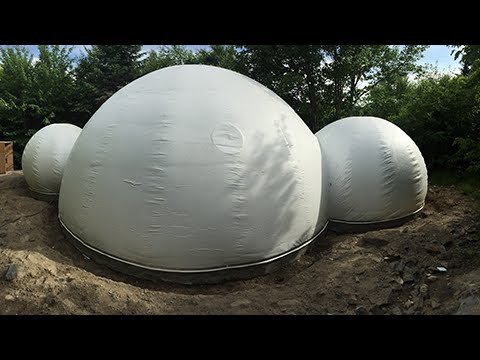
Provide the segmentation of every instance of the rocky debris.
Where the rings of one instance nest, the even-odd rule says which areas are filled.
[[[367,315],[369,314],[367,310],[364,306],[358,306],[355,310],[355,314],[358,315]]]
[[[410,307],[404,311],[402,315],[414,315],[415,313],[415,309],[414,307]]]
[[[394,282],[400,285],[403,285],[404,284],[404,280],[400,277],[395,277],[397,278],[392,278],[391,282]]]
[[[48,295],[45,299],[45,305],[48,307],[52,307],[56,305],[57,303],[57,301],[55,297],[51,295]]]
[[[432,309],[438,309],[441,305],[442,304],[438,301],[434,299],[430,299],[425,302],[426,305],[430,305]]]
[[[354,272],[356,275],[360,275],[364,274],[365,270],[366,269],[360,268],[356,268],[354,271]]]
[[[465,236],[464,239],[466,242],[471,243],[476,242],[477,240],[477,239],[471,236]]]
[[[405,262],[401,260],[399,261],[395,261],[390,264],[390,266],[391,270],[395,273],[401,274],[404,270],[405,266]]]
[[[356,305],[358,300],[356,295],[354,294],[348,297],[346,301],[347,301],[347,305],[354,306],[352,305]]]
[[[399,255],[397,250],[392,247],[389,247],[386,252],[386,256],[388,257],[388,261],[393,261],[400,258],[400,255]]]
[[[424,219],[432,215],[434,215],[432,214],[434,213],[429,210],[423,210],[423,211],[419,213],[420,218]]]
[[[446,205],[448,205],[450,207],[456,206],[457,204],[457,202],[451,199],[446,199],[445,201]]]
[[[378,306],[388,305],[391,304],[394,297],[394,291],[392,288],[388,288],[390,289],[383,290],[379,293],[374,303]]]
[[[428,253],[435,254],[439,254],[446,253],[446,249],[444,245],[442,245],[434,243],[427,243],[424,248]]]
[[[405,266],[402,277],[404,282],[407,283],[414,282],[415,278],[415,275],[418,271],[414,268],[409,266]]]
[[[17,266],[13,263],[9,265],[5,274],[5,279],[9,281],[13,281],[17,276]]]
[[[370,310],[370,314],[375,315],[385,315],[385,311],[382,306],[378,305],[374,305]]]
[[[446,237],[440,241],[445,248],[450,247],[454,245],[454,243],[453,239],[449,237]]]
[[[402,315],[402,311],[401,310],[398,306],[394,306],[391,310],[391,314],[394,315]]]
[[[425,298],[428,296],[429,288],[427,284],[422,284],[419,288],[419,295],[423,296]]]
[[[7,232],[3,230],[0,230],[0,238],[5,238],[7,236]]]
[[[452,254],[451,254],[447,252],[443,252],[445,253],[441,253],[438,257],[438,259],[443,260],[450,260],[452,258]]]
[[[466,297],[480,296],[480,273],[470,274],[472,270],[478,268],[480,230],[480,222],[467,212],[470,205],[465,198],[456,192],[438,188],[438,195],[427,200],[426,209],[432,212],[423,220],[419,217],[400,227],[361,234],[325,234],[325,241],[319,241],[300,260],[266,276],[214,285],[189,287],[139,280],[112,272],[103,266],[85,262],[79,252],[62,245],[64,240],[57,222],[57,209],[54,205],[40,217],[32,217],[0,229],[0,260],[0,313],[97,314],[116,314],[217,313],[222,314],[263,312],[273,314],[298,312],[311,314],[389,314],[393,315],[473,313],[472,307],[478,303]],[[29,208],[39,205],[26,196],[26,185],[17,193],[11,192],[10,206],[2,196],[0,202],[0,224],[28,213]],[[16,262],[19,272],[16,280],[9,284],[4,277],[7,265]],[[459,205],[454,210],[445,206],[445,199],[453,197]],[[449,270],[445,273],[439,272],[436,268],[441,266]]]
[[[459,229],[453,229],[453,233],[452,235],[453,239],[457,239],[458,242],[458,239],[464,237],[467,233],[466,229],[465,228],[461,228]]]
[[[392,291],[397,292],[398,292],[402,291],[403,287],[403,283],[402,285],[395,282],[391,285],[391,287]]]
[[[476,296],[469,296],[461,301],[460,305],[456,313],[454,314],[459,315],[480,315],[480,297]]]
[[[23,242],[22,243],[30,241],[30,235],[28,234],[24,234],[26,235],[22,235],[19,240],[21,241],[19,242]]]
[[[404,307],[407,309],[411,308],[414,304],[414,302],[410,299],[409,299],[404,303]]]
[[[280,306],[292,306],[299,305],[300,303],[300,301],[295,299],[287,299],[285,300],[279,301],[278,304]],[[249,300],[243,300],[249,303],[247,304],[252,303]]]
[[[477,225],[474,225],[470,226],[467,230],[469,235],[470,234],[475,234],[479,231],[479,227],[475,226]]]
[[[248,305],[252,302],[246,299],[240,299],[235,301],[230,304],[231,307],[239,307],[243,306]]]

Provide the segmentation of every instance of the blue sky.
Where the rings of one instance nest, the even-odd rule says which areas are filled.
[[[432,64],[437,66],[439,71],[447,73],[450,72],[454,72],[459,73],[461,66],[457,60],[456,62],[451,54],[452,48],[445,45],[431,45],[424,53],[424,58],[419,61],[419,64]]]
[[[437,66],[439,71],[444,73],[459,72],[460,67],[459,62],[454,60],[450,54],[452,49],[444,45],[432,45],[424,52],[424,58],[419,61],[419,64],[432,64]],[[84,45],[74,45],[74,49],[73,54],[78,56],[84,52]],[[187,47],[195,51],[201,48],[208,48],[208,45],[187,45]],[[148,51],[153,49],[157,49],[160,45],[144,45],[143,50]],[[27,45],[34,56],[38,56],[36,45]],[[0,45],[3,47],[7,45]]]

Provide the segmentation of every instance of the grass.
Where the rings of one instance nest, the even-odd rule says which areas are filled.
[[[429,183],[433,185],[444,186],[455,186],[461,193],[474,199],[472,209],[479,218],[480,221],[480,175],[462,175],[451,172],[442,171],[444,172],[435,172],[429,175]],[[477,267],[480,266],[480,245],[478,237],[478,234],[473,234],[474,241],[463,248],[462,251],[465,261],[469,262],[473,266]]]
[[[480,175],[466,174],[468,175],[445,171],[436,171],[429,175],[429,183],[433,185],[444,186],[449,186],[453,185],[463,194],[467,196],[471,197],[475,200],[472,208],[475,213],[480,217]]]
[[[445,171],[437,171],[429,175],[429,181],[432,185],[447,186],[453,185],[458,189],[465,195],[473,197],[476,200],[480,201],[480,175],[468,174],[461,174]]]

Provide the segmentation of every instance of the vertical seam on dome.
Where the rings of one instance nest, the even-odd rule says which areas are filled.
[[[169,175],[165,169],[168,165],[167,157],[169,152],[164,150],[164,145],[171,142],[168,135],[168,130],[172,122],[163,114],[160,120],[154,123],[155,126],[151,133],[151,142],[150,147],[151,161],[149,162],[152,166],[143,177],[148,182],[141,187],[144,192],[146,187],[151,189],[148,192],[148,198],[145,198],[146,202],[143,206],[147,206],[152,208],[148,225],[145,230],[146,233],[141,234],[144,247],[147,246],[149,250],[153,248],[151,241],[151,236],[160,235],[166,232],[166,225],[163,221],[162,213],[168,209],[167,200],[165,196],[165,186],[168,182],[164,180]],[[152,254],[152,259],[156,259],[164,254]],[[143,249],[138,252],[144,254],[152,253],[152,251],[144,251]],[[159,212],[157,206],[163,204]],[[176,214],[175,212],[169,211],[169,214]]]
[[[97,188],[95,186],[97,178],[101,170],[105,166],[104,162],[105,156],[108,152],[106,150],[109,145],[114,129],[119,125],[115,122],[109,125],[108,125],[96,152],[96,157],[89,163],[88,170],[88,175],[85,181],[85,192],[82,197],[82,202],[81,211],[79,217],[82,220],[78,222],[83,223],[84,234],[89,234],[88,225],[92,223],[98,223],[96,222],[104,220],[95,218],[91,222],[90,215],[97,215],[89,211],[91,203],[95,201]]]
[[[405,145],[405,146],[411,162],[409,177],[413,184],[417,185],[423,179],[422,172],[422,168],[413,151],[409,143]],[[417,207],[424,202],[422,195],[423,190],[423,186],[415,186],[415,198]]]

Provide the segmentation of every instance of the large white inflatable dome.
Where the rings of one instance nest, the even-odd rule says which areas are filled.
[[[324,155],[328,176],[328,212],[331,222],[358,223],[374,223],[392,221],[412,215],[423,208],[427,190],[427,169],[420,151],[412,139],[402,130],[391,122],[375,117],[349,117],[331,123],[316,133]]]
[[[72,151],[65,169],[59,200],[59,219],[70,235],[90,251],[129,265],[155,271],[180,272],[210,271],[246,266],[282,256],[308,243],[326,224],[326,209],[321,187],[321,154],[317,139],[294,111],[280,98],[264,86],[240,74],[213,66],[183,65],[161,69],[136,80],[117,92],[96,112],[85,126]]]
[[[82,129],[74,125],[65,123],[59,123],[46,126],[41,129],[32,136],[25,147],[22,157],[22,167],[25,179],[31,191],[37,194],[51,196],[58,195],[65,165],[71,150]]]

